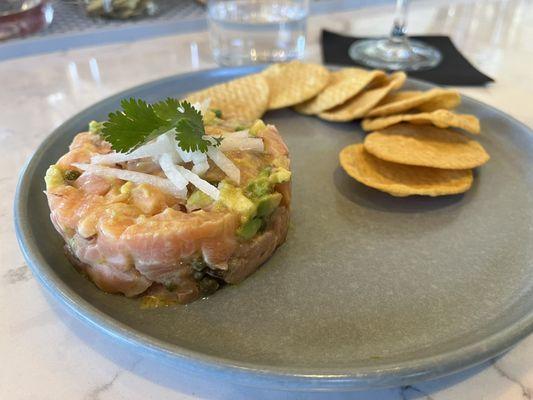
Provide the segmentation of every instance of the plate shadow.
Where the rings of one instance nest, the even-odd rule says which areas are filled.
[[[350,201],[364,207],[387,212],[396,213],[416,213],[436,211],[445,208],[464,206],[466,203],[470,202],[477,190],[477,184],[476,175],[474,172],[474,181],[471,188],[468,192],[462,194],[441,196],[435,197],[421,196],[395,197],[384,192],[368,187],[352,179],[339,165],[333,173],[333,180],[336,188],[341,195]]]

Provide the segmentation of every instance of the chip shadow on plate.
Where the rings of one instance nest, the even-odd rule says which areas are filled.
[[[387,193],[377,190],[355,181],[339,165],[333,173],[333,178],[334,184],[339,193],[352,202],[367,208],[396,213],[407,213],[426,212],[433,211],[448,207],[459,207],[472,200],[477,190],[478,182],[478,171],[474,170],[474,179],[471,187],[467,192],[460,194],[431,197],[414,195],[405,197],[395,197]]]

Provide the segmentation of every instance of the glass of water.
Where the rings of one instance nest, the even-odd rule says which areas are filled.
[[[241,65],[255,63],[279,62],[302,58],[304,54],[306,39],[306,27],[309,10],[309,0],[208,0],[208,18],[210,42],[214,58],[217,63],[223,65]]]

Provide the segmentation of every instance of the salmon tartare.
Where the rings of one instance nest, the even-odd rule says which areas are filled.
[[[77,134],[70,145],[69,151],[48,169],[45,179],[47,196],[52,223],[64,240],[66,252],[72,263],[101,289],[110,293],[120,293],[129,297],[145,295],[184,304],[213,293],[225,284],[235,284],[241,282],[263,264],[285,240],[288,228],[291,197],[291,178],[289,152],[276,128],[260,120],[249,122],[225,120],[219,111],[210,109],[208,104],[171,103],[168,98],[169,111],[157,106],[134,100],[123,102],[123,110],[111,115],[108,122],[91,122],[89,131]],[[143,111],[143,121],[154,121],[136,131],[135,112]],[[130,131],[143,139],[131,146]]]

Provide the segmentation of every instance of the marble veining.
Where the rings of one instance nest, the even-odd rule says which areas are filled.
[[[407,385],[409,386],[404,386],[400,388],[400,394],[399,392],[400,398],[402,400],[409,400],[417,398],[419,399],[421,398],[425,400],[434,400],[434,398],[420,389],[413,385]]]
[[[102,400],[102,394],[103,394],[107,392],[112,388],[112,386],[121,374],[121,371],[116,371],[109,381],[100,385],[99,385],[90,391],[84,398],[86,400]]]
[[[492,367],[498,372],[500,376],[512,382],[520,387],[522,391],[522,395],[525,400],[531,400],[532,392],[531,388],[527,387],[526,386],[526,385],[515,378],[509,375],[509,373],[507,372],[499,365],[497,360],[493,360],[491,364]]]
[[[283,393],[237,386],[229,382],[209,383],[202,377],[176,372],[158,360],[136,354],[99,332],[77,320],[49,299],[24,263],[14,235],[12,207],[18,173],[30,155],[47,134],[75,113],[113,93],[144,82],[178,73],[214,67],[205,31],[127,43],[80,49],[1,62],[0,119],[0,313],[0,398],[52,400],[63,399],[112,400],[129,399],[268,399],[351,399],[508,400],[531,399],[533,391],[533,336],[529,336],[497,360],[445,378],[404,387],[352,393]],[[496,83],[484,88],[460,88],[462,92],[503,110],[531,127],[533,123],[531,108],[532,79],[530,66],[533,62],[533,3],[527,0],[487,1],[451,0],[425,0],[413,2],[409,19],[409,31],[416,34],[427,33],[449,34],[462,52],[481,70],[495,78]],[[359,35],[387,34],[392,19],[392,5],[384,5],[352,11],[312,17],[309,24],[307,60],[320,61],[319,32],[323,28]]]
[[[124,375],[124,370],[119,369],[113,374],[109,380],[99,385],[90,391],[84,398],[84,400],[103,400],[104,394],[111,391],[115,383],[120,377]],[[143,360],[143,358],[136,358],[127,368],[127,370],[134,372],[136,368]]]
[[[32,279],[31,273],[27,265],[22,265],[22,266],[10,269],[5,272],[3,276],[5,280],[6,280],[8,284],[14,284]],[[4,214],[0,214],[0,218],[1,216]],[[1,185],[1,180],[0,183]]]

